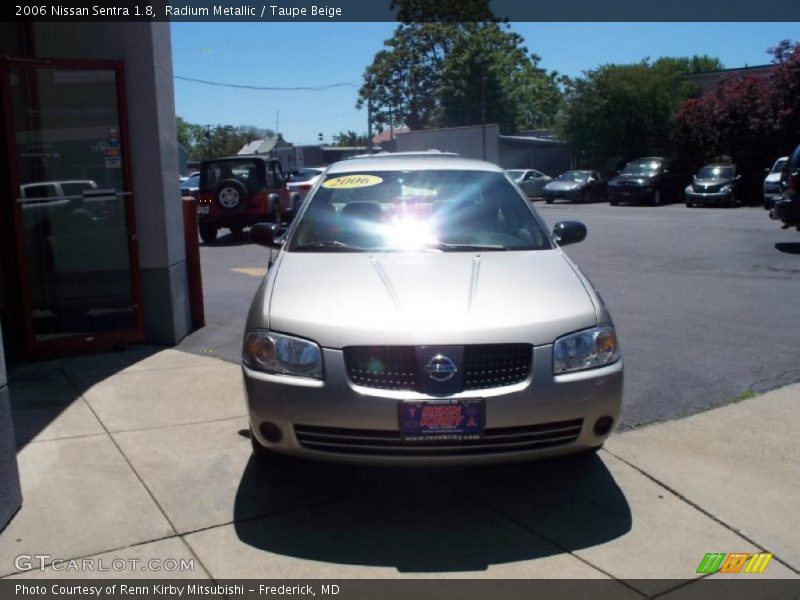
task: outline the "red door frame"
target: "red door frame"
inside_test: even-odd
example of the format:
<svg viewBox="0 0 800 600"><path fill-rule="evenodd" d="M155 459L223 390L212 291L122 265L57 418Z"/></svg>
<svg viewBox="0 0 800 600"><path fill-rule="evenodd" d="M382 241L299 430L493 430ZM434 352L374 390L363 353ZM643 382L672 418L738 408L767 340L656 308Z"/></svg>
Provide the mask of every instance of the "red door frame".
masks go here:
<svg viewBox="0 0 800 600"><path fill-rule="evenodd" d="M28 356L35 359L69 355L111 348L129 343L144 341L144 321L135 219L134 194L130 156L126 93L123 60L36 59L0 57L0 93L7 109L3 126L8 153L10 174L10 196L13 200L12 209L20 275L19 286L25 322L25 343ZM28 281L29 267L23 235L22 207L15 200L19 195L20 186L18 157L13 125L12 100L9 72L13 68L31 69L48 68L84 70L111 70L115 72L123 175L126 189L121 191L132 193L124 196L134 315L134 328L77 336L55 340L39 341L35 340L32 301Z"/></svg>

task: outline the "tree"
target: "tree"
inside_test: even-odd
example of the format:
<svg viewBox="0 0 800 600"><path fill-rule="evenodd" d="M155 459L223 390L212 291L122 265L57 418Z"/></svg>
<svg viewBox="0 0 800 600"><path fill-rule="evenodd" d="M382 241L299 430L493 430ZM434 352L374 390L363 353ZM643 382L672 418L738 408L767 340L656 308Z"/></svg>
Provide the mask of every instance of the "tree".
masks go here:
<svg viewBox="0 0 800 600"><path fill-rule="evenodd" d="M332 137L336 146L347 146L351 147L364 146L369 146L369 140L367 134L359 134L354 131L349 130L345 132L340 132Z"/></svg>
<svg viewBox="0 0 800 600"><path fill-rule="evenodd" d="M694 168L723 154L732 158L742 175L752 198L763 177L763 168L770 166L777 156L788 153L798 142L797 133L800 128L800 46L796 43L784 41L769 51L773 56L774 65L765 77L751 76L723 80L712 92L702 97L688 100L682 105L675 118L675 141L678 152L687 157Z"/></svg>
<svg viewBox="0 0 800 600"><path fill-rule="evenodd" d="M473 0L445 5L429 0L405 0L396 2L401 23L365 72L357 106L371 105L373 121L379 126L403 124L414 130L428 127L472 125L482 123L482 92L485 99L485 122L498 123L504 132L547 126L552 122L558 110L561 98L556 74L546 72L538 67L539 57L528 53L519 35L509 31L507 24L501 23L492 15L485 0Z"/></svg>
<svg viewBox="0 0 800 600"><path fill-rule="evenodd" d="M628 160L639 156L669 154L672 148L674 115L686 99L697 95L697 87L683 80L682 75L689 71L722 66L718 60L707 56L686 58L663 57L652 63L647 59L637 64L620 65L610 64L585 73L582 77L572 80L565 80L565 108L562 114L560 126L563 135L578 152L584 165L609 169L621 159Z"/></svg>
<svg viewBox="0 0 800 600"><path fill-rule="evenodd" d="M235 154L246 144L252 141L275 135L272 130L260 128L250 125L242 125L238 126L224 125L206 126L188 122L180 117L176 117L178 141L187 149L188 156L193 159L210 158Z"/></svg>

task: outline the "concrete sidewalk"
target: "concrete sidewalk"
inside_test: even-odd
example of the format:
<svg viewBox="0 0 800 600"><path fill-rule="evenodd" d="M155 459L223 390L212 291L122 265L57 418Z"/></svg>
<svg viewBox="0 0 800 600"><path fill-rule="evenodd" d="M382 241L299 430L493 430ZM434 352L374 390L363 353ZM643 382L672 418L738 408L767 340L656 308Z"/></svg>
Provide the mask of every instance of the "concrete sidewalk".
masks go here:
<svg viewBox="0 0 800 600"><path fill-rule="evenodd" d="M102 557L106 566L114 559L193 559L194 571L164 573L138 569L94 574L118 577L390 578L403 577L542 578L615 578L646 595L661 594L699 577L695 571L706 552L771 552L776 555L763 574L731 577L797 578L800 571L800 476L800 401L800 384L702 414L617 435L597 457L567 458L506 466L427 470L371 468L287 461L265 472L251 465L241 375L237 365L174 350L142 347L124 352L26 365L11 374L11 397L25 505L0 536L0 577L88 576L92 573L20 571L15 556L48 554L54 559Z"/></svg>

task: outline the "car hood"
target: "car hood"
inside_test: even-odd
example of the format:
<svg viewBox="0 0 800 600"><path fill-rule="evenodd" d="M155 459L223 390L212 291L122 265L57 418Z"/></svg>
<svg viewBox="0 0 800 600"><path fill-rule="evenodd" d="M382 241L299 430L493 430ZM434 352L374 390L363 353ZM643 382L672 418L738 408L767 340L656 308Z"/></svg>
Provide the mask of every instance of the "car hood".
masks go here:
<svg viewBox="0 0 800 600"><path fill-rule="evenodd" d="M581 188L584 184L572 181L552 181L546 185L544 189L550 191L573 191Z"/></svg>
<svg viewBox="0 0 800 600"><path fill-rule="evenodd" d="M657 177L657 174L620 174L609 180L609 185L648 185L653 179Z"/></svg>
<svg viewBox="0 0 800 600"><path fill-rule="evenodd" d="M517 252L441 252L355 253L283 253L273 282L268 311L250 319L249 327L267 326L273 330L313 339L324 347L337 348L353 345L412 345L522 342L543 345L566 333L594 326L597 322L596 308L572 266L559 250Z"/></svg>

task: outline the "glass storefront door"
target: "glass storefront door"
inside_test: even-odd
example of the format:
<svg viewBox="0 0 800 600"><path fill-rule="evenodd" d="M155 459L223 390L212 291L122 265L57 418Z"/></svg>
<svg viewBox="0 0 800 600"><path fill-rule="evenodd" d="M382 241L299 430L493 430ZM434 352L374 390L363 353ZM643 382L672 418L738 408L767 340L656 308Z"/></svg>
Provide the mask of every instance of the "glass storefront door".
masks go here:
<svg viewBox="0 0 800 600"><path fill-rule="evenodd" d="M140 308L132 195L124 110L121 63L109 62L45 61L17 61L10 59L1 61L6 139L11 175L12 212L18 254L22 303L28 350L32 357L72 353L82 348L107 347L144 338Z"/></svg>

